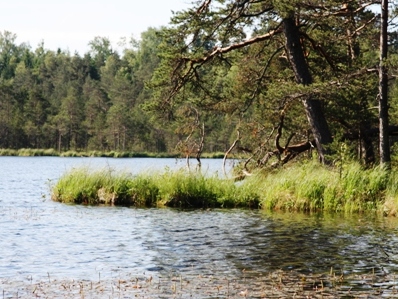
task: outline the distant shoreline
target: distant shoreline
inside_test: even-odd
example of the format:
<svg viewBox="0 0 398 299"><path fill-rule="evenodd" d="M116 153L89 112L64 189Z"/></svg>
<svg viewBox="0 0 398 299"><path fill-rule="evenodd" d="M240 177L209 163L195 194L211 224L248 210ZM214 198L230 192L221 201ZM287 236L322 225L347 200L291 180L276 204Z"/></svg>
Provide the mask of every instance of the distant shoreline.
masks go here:
<svg viewBox="0 0 398 299"><path fill-rule="evenodd" d="M96 157L119 158L179 158L184 159L187 157L177 153L163 153L141 152L119 151L98 151L94 150L90 151L76 151L72 150L61 152L57 151L53 149L34 149L24 148L22 149L0 149L0 156L19 156L23 157L46 156L73 157ZM202 153L200 158L213 158L211 159L224 158L225 154L220 152L213 153ZM197 157L193 155L188 156L193 159Z"/></svg>

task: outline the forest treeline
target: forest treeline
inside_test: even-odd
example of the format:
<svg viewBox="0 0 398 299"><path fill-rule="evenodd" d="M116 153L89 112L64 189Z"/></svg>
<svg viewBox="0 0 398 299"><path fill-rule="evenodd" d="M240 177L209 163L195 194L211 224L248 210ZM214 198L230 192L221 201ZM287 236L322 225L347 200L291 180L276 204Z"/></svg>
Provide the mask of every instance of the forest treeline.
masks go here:
<svg viewBox="0 0 398 299"><path fill-rule="evenodd" d="M26 44L15 44L17 34L5 31L0 34L0 148L19 149L23 148L44 149L53 149L61 152L70 150L79 151L88 151L92 150L105 151L155 152L175 152L175 146L182 137L169 127L156 125L142 109L142 105L152 97L152 91L144 86L150 79L159 62L158 51L160 40L157 29L149 28L143 35L139 43L132 39L121 54L113 50L109 39L105 37L96 37L89 42L90 50L82 56L76 53L72 54L61 49L51 50L45 49L43 44L34 49ZM209 151L224 151L228 141L228 134L221 144L215 139Z"/></svg>
<svg viewBox="0 0 398 299"><path fill-rule="evenodd" d="M349 156L367 163L374 163L378 158L380 98L385 96L380 91L381 64L388 83L389 126L386 130L392 145L397 131L397 88L395 80L397 67L398 37L394 23L396 6L394 1L389 1L388 58L380 56L382 18L379 12L380 1L282 1L260 0L226 1L196 1L188 10L175 13L168 26L160 28L148 28L139 41L131 40L121 53L114 51L107 37L96 37L89 42L90 50L84 55L72 54L62 49L49 50L40 45L35 50L25 44L16 45L16 34L5 31L0 34L0 148L51 148L59 151L76 150L159 152L176 152L187 154L206 152L242 152L249 158L244 168L284 163L304 152L315 150L323 160L323 154L337 161Z"/></svg>

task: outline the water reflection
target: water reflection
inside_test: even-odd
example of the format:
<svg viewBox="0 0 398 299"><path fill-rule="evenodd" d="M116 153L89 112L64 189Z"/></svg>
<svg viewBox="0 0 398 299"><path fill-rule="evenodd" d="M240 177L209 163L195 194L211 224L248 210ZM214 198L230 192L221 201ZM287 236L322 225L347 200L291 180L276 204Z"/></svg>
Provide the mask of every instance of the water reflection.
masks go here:
<svg viewBox="0 0 398 299"><path fill-rule="evenodd" d="M184 212L173 210L151 210L151 229L145 235L145 240L142 244L145 251L154 252L153 259L147 270L154 271L213 274L215 273L234 276L242 274L242 270L265 274L278 269L293 270L304 273L325 273L332 269L347 274L352 273L393 272L397 270L396 262L393 258L397 243L396 230L385 225L384 220L369 220L358 217L345 218L317 215L285 214L267 214L257 211L225 211L221 210L211 211L196 211Z"/></svg>

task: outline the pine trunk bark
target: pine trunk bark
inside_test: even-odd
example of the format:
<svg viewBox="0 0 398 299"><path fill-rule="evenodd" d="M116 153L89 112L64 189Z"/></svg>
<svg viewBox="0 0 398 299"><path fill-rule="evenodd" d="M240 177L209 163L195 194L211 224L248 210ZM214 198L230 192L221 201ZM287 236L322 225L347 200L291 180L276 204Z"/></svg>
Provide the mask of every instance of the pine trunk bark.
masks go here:
<svg viewBox="0 0 398 299"><path fill-rule="evenodd" d="M379 78L379 142L380 160L380 164L388 166L391 162L390 153L389 134L388 130L389 125L388 106L388 76L386 62L387 57L388 53L387 33L388 19L388 0L382 0L381 5L381 21L380 44L380 55Z"/></svg>
<svg viewBox="0 0 398 299"><path fill-rule="evenodd" d="M298 28L295 21L294 16L290 16L290 17L283 19L284 28L284 32L286 40L286 47L289 59L294 72L297 83L305 85L309 85L313 83L313 80L306 60L304 54L300 39ZM327 151L324 146L332 142L332 137L322 107L321 102L310 96L302 101L306 112L307 118L315 140L318 154L321 163L325 163Z"/></svg>

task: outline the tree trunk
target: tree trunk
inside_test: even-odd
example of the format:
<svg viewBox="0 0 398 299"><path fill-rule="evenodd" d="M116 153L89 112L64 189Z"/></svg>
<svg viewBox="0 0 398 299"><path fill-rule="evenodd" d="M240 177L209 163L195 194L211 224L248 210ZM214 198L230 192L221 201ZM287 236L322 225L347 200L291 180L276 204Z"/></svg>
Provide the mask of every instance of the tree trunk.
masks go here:
<svg viewBox="0 0 398 299"><path fill-rule="evenodd" d="M374 164L375 162L375 154L373 146L372 138L371 137L368 133L370 131L371 127L367 117L366 120L363 121L360 126L358 138L359 142L359 157L363 162L366 166L370 166Z"/></svg>
<svg viewBox="0 0 398 299"><path fill-rule="evenodd" d="M379 142L380 160L380 164L388 166L391 163L390 152L389 136L388 129L389 125L388 106L388 76L386 62L388 51L387 37L388 15L388 0L382 0L381 5L381 20L380 43L380 55L379 78Z"/></svg>
<svg viewBox="0 0 398 299"><path fill-rule="evenodd" d="M308 85L313 83L312 77L310 73L308 65L304 55L303 49L301 45L298 27L295 22L294 16L290 16L290 17L283 19L284 28L284 32L286 39L286 47L291 65L295 74L296 80L299 84ZM325 154L327 153L324 146L332 142L332 138L322 107L321 102L310 97L307 97L303 102L306 113L316 144L317 149L321 163L325 163Z"/></svg>
<svg viewBox="0 0 398 299"><path fill-rule="evenodd" d="M58 134L58 151L60 154L61 150L62 136L62 135L59 131Z"/></svg>

